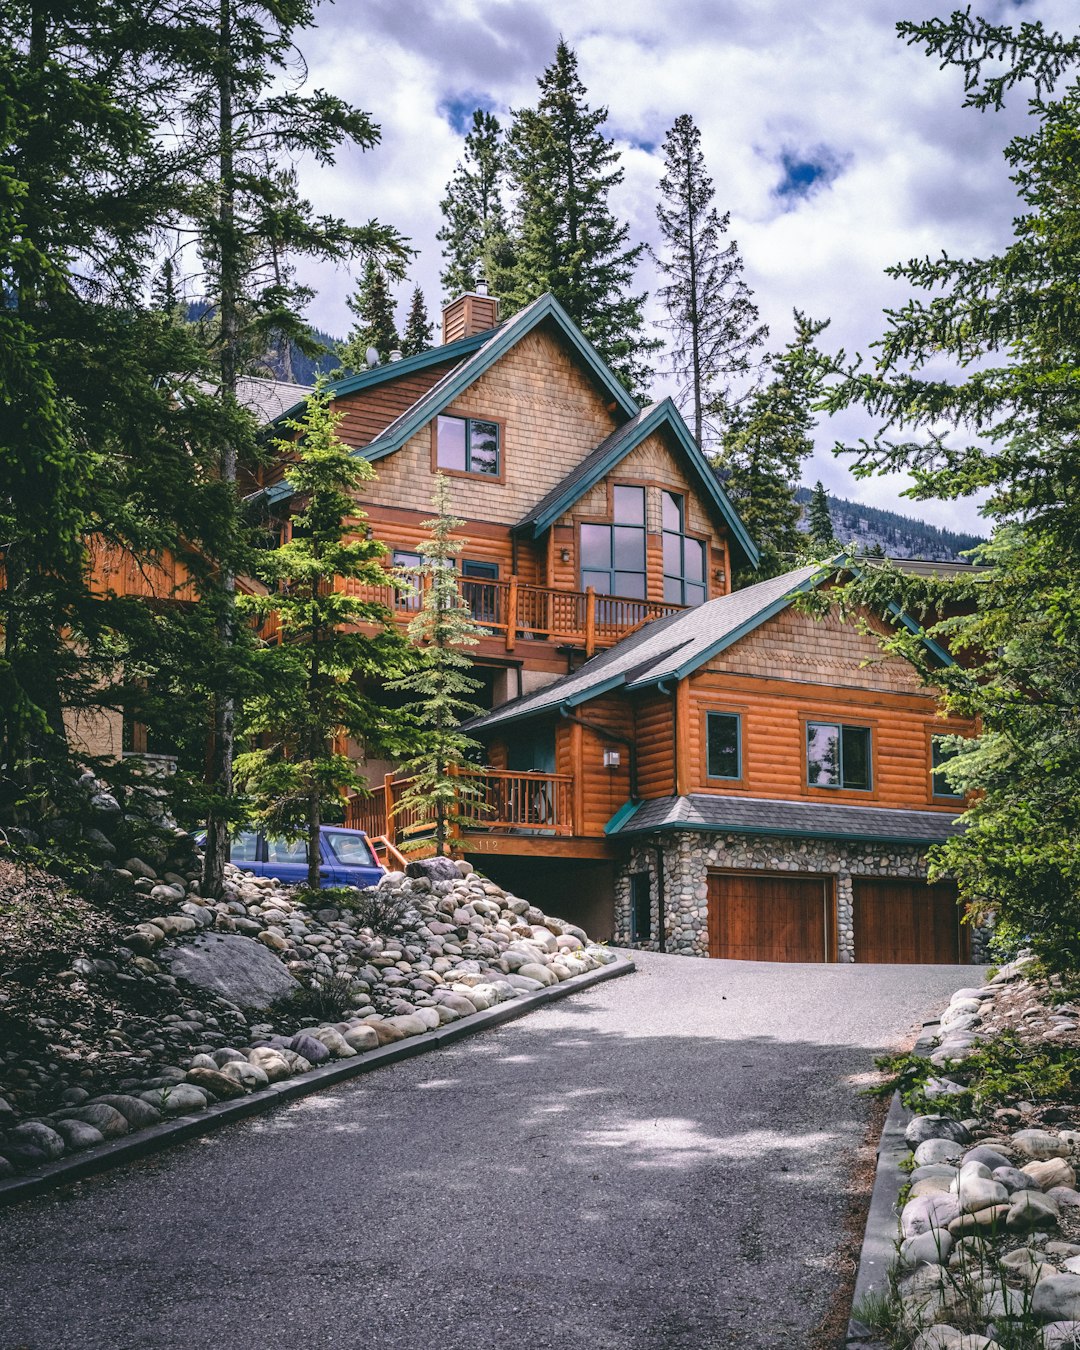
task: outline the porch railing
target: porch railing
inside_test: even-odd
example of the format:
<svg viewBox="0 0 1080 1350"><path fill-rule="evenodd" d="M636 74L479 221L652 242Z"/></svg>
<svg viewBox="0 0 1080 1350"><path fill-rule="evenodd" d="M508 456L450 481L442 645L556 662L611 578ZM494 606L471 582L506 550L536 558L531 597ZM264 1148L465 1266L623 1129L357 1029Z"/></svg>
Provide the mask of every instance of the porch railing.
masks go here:
<svg viewBox="0 0 1080 1350"><path fill-rule="evenodd" d="M478 622L494 633L503 634L506 650L512 651L519 641L544 640L584 647L586 655L610 646L649 621L680 611L684 606L662 602L598 594L591 588L580 591L537 586L520 581L515 575L505 580L485 580L458 576L459 592ZM422 604L422 577L417 577L411 590L402 591L390 586L368 586L342 578L337 584L345 593L383 604L405 622Z"/></svg>
<svg viewBox="0 0 1080 1350"><path fill-rule="evenodd" d="M461 795L456 813L466 816L469 831L555 835L570 835L573 831L573 776L540 772L484 769L461 775L478 793ZM346 827L364 830L371 837L385 836L395 846L430 833L433 825L418 810L400 804L409 780L389 776L367 796L351 796L346 803Z"/></svg>

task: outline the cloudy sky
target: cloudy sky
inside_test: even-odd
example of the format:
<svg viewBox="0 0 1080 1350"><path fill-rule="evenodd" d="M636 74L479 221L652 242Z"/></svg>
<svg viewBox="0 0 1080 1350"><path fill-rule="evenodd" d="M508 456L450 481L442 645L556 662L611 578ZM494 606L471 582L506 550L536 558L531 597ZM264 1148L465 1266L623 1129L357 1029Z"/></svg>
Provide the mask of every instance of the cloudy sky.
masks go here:
<svg viewBox="0 0 1080 1350"><path fill-rule="evenodd" d="M369 112L382 125L382 145L367 154L346 153L331 172L302 165L302 184L318 206L359 222L375 216L400 228L420 251L409 280L423 285L433 316L439 306L439 201L454 166L472 108L484 105L501 117L536 100L536 77L550 61L560 32L575 49L591 103L609 107L608 130L621 152L626 179L612 201L638 239L655 240L656 185L662 169L659 145L676 116L688 111L698 123L720 210L730 210L750 282L777 347L789 339L793 306L833 322L826 336L834 347L863 352L882 329L882 309L902 303L905 290L883 274L894 261L941 251L982 254L1007 242L1016 206L1000 151L1025 120L1021 101L1001 115L962 110L962 79L896 39L895 22L946 13L954 6L907 0L682 0L678 6L640 0L342 0L318 9L318 29L301 37L312 84L333 90ZM967 529L978 524L974 506L901 503L902 479L856 481L830 447L873 430L862 416L849 414L821 428L806 481L821 477L831 491ZM306 276L319 292L310 318L335 335L347 331L350 276L328 269ZM1066 0L982 0L975 10L992 19L1041 19L1051 27L1073 27ZM649 267L641 268L641 290L655 286ZM658 376L653 395L668 393Z"/></svg>

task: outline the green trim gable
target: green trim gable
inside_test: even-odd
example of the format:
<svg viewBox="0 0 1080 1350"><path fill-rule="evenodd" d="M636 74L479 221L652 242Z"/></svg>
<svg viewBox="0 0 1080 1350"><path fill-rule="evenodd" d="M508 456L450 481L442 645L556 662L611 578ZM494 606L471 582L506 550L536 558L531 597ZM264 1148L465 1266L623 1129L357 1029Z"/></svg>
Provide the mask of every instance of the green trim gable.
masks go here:
<svg viewBox="0 0 1080 1350"><path fill-rule="evenodd" d="M614 375L596 350L553 296L546 293L486 335L487 340L474 354L449 373L367 446L357 451L370 461L375 461L399 450L432 419L487 371L520 340L547 319L553 322L589 371L625 416L629 419L637 414L638 406Z"/></svg>
<svg viewBox="0 0 1080 1350"><path fill-rule="evenodd" d="M666 398L641 412L628 424L612 433L583 465L576 469L531 512L514 527L514 532L529 539L537 539L583 496L647 438L663 427L671 432L684 456L702 495L725 522L733 541L750 567L757 567L760 555L742 521L671 398Z"/></svg>

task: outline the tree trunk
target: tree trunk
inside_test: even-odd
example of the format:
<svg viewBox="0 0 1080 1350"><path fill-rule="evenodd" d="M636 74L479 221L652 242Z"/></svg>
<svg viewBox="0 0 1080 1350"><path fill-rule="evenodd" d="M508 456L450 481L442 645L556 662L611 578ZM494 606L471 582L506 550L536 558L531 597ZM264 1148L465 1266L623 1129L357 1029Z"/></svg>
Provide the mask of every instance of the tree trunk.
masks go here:
<svg viewBox="0 0 1080 1350"><path fill-rule="evenodd" d="M232 403L236 397L238 350L238 308L240 281L240 261L235 216L234 93L230 46L232 34L232 0L220 0L218 72L220 200L219 204L220 256L219 298L221 396ZM219 802L232 797L235 714L235 700L231 690L219 690L214 699L210 784ZM228 822L220 807L214 807L208 817L202 886L204 895L215 898L221 894L228 851ZM236 580L231 564L225 564L221 571L217 636L226 653L235 642L235 602ZM222 451L220 468L223 482L234 485L237 480L237 458L235 446L229 443Z"/></svg>

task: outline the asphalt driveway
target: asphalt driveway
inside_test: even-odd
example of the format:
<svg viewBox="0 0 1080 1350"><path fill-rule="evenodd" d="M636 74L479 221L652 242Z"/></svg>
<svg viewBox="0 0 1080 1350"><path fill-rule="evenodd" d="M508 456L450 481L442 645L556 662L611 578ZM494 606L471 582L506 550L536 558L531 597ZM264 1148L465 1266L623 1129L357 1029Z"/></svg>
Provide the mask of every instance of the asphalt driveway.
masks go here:
<svg viewBox="0 0 1080 1350"><path fill-rule="evenodd" d="M876 1054L905 1038L975 972L956 967L784 966L640 955L638 973L597 987L514 1023L311 1097L58 1195L0 1212L0 1347L52 1350L197 1347L201 1350L527 1350L554 1345L569 1350L709 1350L713 1347L804 1347L829 1306L850 1172L870 1109L857 1091Z"/></svg>

